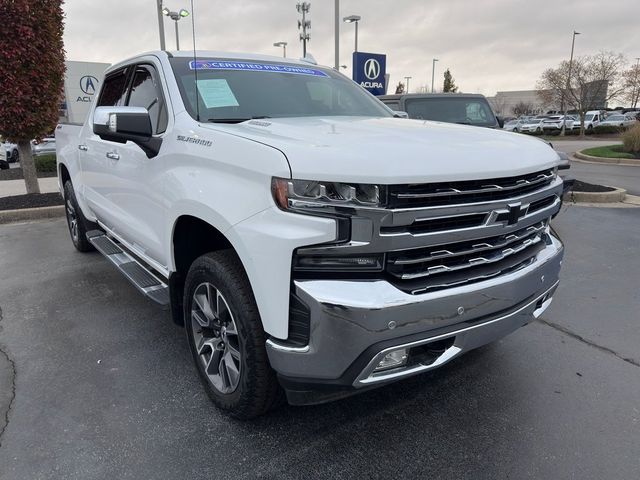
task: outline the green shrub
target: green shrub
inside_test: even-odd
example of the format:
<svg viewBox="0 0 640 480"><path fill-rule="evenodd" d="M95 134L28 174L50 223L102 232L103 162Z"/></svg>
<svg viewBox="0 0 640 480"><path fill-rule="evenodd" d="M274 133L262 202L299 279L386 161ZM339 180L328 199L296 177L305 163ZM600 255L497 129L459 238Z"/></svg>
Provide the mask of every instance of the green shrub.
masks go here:
<svg viewBox="0 0 640 480"><path fill-rule="evenodd" d="M595 134L604 134L619 133L623 130L618 126L612 125L597 125L599 126L594 127L593 132Z"/></svg>
<svg viewBox="0 0 640 480"><path fill-rule="evenodd" d="M622 134L623 146L623 151L631 153L640 158L640 124L637 124Z"/></svg>
<svg viewBox="0 0 640 480"><path fill-rule="evenodd" d="M51 172L56 172L56 154L44 154L39 156L34 157L36 169L38 173Z"/></svg>

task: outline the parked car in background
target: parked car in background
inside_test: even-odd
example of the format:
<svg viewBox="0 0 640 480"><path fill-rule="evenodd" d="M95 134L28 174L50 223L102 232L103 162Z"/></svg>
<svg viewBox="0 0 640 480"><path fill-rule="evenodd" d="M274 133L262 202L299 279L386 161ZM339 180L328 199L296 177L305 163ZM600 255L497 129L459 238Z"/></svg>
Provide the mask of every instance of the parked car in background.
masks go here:
<svg viewBox="0 0 640 480"><path fill-rule="evenodd" d="M17 144L8 142L1 139L0 138L0 142L6 155L6 161L10 163L15 163L19 161L19 152Z"/></svg>
<svg viewBox="0 0 640 480"><path fill-rule="evenodd" d="M525 133L543 133L543 123L546 117L536 117L527 120L522 124L520 128L520 132Z"/></svg>
<svg viewBox="0 0 640 480"><path fill-rule="evenodd" d="M595 127L599 125L603 119L603 113L597 109L593 111L588 111L585 116L584 123L584 127L586 132L592 132Z"/></svg>
<svg viewBox="0 0 640 480"><path fill-rule="evenodd" d="M632 126L638 122L636 120L626 115L620 114L614 114L608 116L600 122L600 126L611 126L623 128L627 128Z"/></svg>
<svg viewBox="0 0 640 480"><path fill-rule="evenodd" d="M0 148L0 170L4 170L9 168L9 164L7 161L6 157L6 153L4 149Z"/></svg>
<svg viewBox="0 0 640 480"><path fill-rule="evenodd" d="M562 131L563 122L566 130L572 130L574 126L575 122L574 117L567 115L566 118L562 115L555 115L547 118L543 120L542 124L542 128L544 132L554 133Z"/></svg>
<svg viewBox="0 0 640 480"><path fill-rule="evenodd" d="M411 119L427 120L493 128L502 128L498 119L484 96L479 94L437 93L439 94L407 94L378 96L380 100L393 110L406 112Z"/></svg>
<svg viewBox="0 0 640 480"><path fill-rule="evenodd" d="M521 126L529 120L529 118L527 117L522 117L517 119L509 121L505 123L503 129L509 131L516 132L516 133L521 131Z"/></svg>
<svg viewBox="0 0 640 480"><path fill-rule="evenodd" d="M32 154L35 156L46 154L56 154L56 147L55 138L51 137L46 137L39 141L33 139L31 143L32 147Z"/></svg>

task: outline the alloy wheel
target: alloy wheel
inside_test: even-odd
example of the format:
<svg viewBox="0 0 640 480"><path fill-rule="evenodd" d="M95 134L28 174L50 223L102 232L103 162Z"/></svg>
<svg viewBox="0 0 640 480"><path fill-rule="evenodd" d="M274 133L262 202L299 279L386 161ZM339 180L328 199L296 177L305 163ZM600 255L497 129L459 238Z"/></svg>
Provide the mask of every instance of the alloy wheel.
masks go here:
<svg viewBox="0 0 640 480"><path fill-rule="evenodd" d="M78 242L78 219L76 211L71 202L68 198L66 201L66 212L70 233L74 242Z"/></svg>
<svg viewBox="0 0 640 480"><path fill-rule="evenodd" d="M239 383L242 364L238 330L231 308L222 293L211 283L206 282L199 285L195 290L192 298L191 315L191 330L199 361L207 377L216 390L224 394L230 394L236 390Z"/></svg>

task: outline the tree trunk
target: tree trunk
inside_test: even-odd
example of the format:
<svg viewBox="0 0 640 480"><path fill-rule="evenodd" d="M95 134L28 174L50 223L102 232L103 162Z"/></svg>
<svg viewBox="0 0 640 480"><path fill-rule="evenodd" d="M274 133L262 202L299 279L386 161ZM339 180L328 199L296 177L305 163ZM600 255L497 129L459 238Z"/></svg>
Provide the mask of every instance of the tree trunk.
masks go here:
<svg viewBox="0 0 640 480"><path fill-rule="evenodd" d="M22 168L27 194L39 194L40 190L35 166L35 162L32 153L30 141L21 141L17 143L20 155L20 163Z"/></svg>

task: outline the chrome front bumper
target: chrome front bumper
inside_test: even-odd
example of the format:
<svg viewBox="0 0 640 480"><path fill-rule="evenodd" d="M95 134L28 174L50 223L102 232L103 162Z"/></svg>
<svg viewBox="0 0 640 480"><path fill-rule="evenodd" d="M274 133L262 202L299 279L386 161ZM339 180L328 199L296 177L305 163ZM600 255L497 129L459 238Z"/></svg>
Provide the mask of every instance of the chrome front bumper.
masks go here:
<svg viewBox="0 0 640 480"><path fill-rule="evenodd" d="M502 276L463 286L417 295L405 293L384 280L355 281L335 280L299 280L294 282L294 292L310 309L310 341L308 347L290 348L274 340L267 341L267 349L272 367L277 371L283 384L288 390L300 385L307 389L314 385L359 389L385 383L438 367L467 351L501 338L540 315L549 304L558 282L563 253L563 247L559 239L550 234L550 243L538 253L535 262L522 269ZM438 341L452 338L452 343L442 355L427 365L419 365L376 373L374 369L381 357L390 350L407 345L411 347Z"/></svg>

